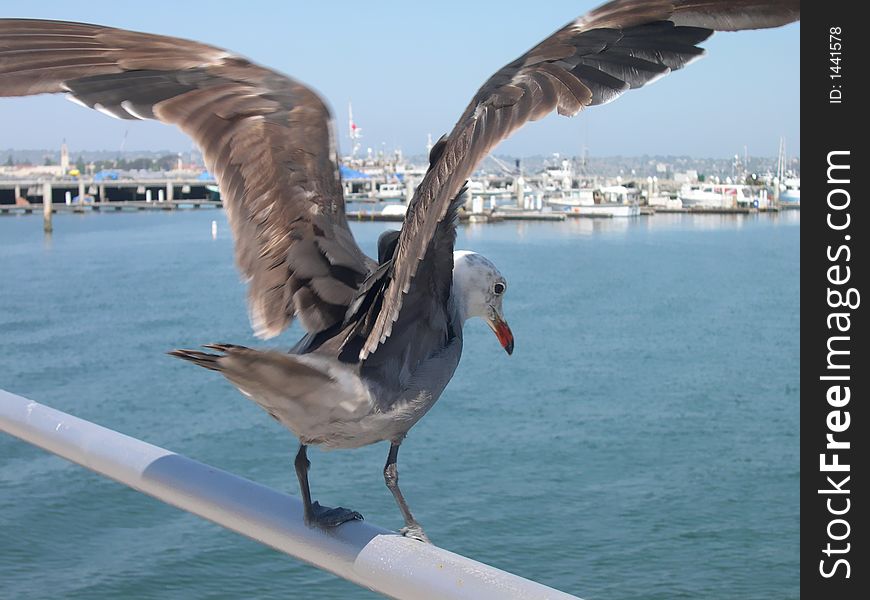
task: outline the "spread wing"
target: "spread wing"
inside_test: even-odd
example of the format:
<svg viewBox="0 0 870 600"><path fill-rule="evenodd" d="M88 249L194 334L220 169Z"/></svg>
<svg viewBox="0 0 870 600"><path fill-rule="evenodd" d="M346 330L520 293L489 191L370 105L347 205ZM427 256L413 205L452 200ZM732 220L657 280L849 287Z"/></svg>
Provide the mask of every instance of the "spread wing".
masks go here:
<svg viewBox="0 0 870 600"><path fill-rule="evenodd" d="M0 19L0 96L20 96L43 93L67 93L72 100L121 119L155 119L175 125L192 137L202 150L208 167L218 180L235 240L236 263L249 284L248 297L252 323L258 336L272 337L284 330L296 315L305 329L314 333L341 321L358 287L375 265L358 249L347 223L329 110L314 92L294 80L218 48L186 40L79 23L35 20Z"/></svg>
<svg viewBox="0 0 870 600"><path fill-rule="evenodd" d="M360 355L365 358L390 336L412 282L447 214L452 200L479 162L501 141L528 121L536 120L555 110L570 117L584 108L609 102L628 90L638 88L687 64L704 52L696 45L716 31L774 27L800 19L799 0L614 0L573 21L494 74L480 88L451 132L433 150L433 160L409 207L395 253L393 270L380 312Z"/></svg>

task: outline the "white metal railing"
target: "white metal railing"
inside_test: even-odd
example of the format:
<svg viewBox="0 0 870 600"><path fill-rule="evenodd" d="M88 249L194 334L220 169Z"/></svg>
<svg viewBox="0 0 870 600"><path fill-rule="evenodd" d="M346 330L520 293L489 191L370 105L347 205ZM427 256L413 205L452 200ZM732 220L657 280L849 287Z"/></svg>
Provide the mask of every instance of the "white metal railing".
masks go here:
<svg viewBox="0 0 870 600"><path fill-rule="evenodd" d="M0 430L179 508L190 512L355 583L392 598L422 600L475 599L577 599L570 595L434 546L403 537L385 529L363 522L348 523L329 533L303 525L301 500L237 476L0 389Z"/></svg>

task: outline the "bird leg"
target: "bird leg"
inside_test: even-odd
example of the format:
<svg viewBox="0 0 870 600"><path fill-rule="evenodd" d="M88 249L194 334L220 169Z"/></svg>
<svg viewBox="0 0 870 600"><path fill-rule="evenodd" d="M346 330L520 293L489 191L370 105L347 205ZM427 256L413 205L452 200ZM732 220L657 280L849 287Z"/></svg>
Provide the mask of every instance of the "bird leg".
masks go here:
<svg viewBox="0 0 870 600"><path fill-rule="evenodd" d="M403 536L412 538L427 543L431 543L429 539L418 522L416 521L407 504L398 485L397 453L398 455L399 444L393 443L390 448L386 464L384 468L384 476L386 485L392 493L404 517L405 525L400 531Z"/></svg>
<svg viewBox="0 0 870 600"><path fill-rule="evenodd" d="M310 462L307 458L306 451L306 445L301 444L294 462L297 476L299 481L303 504L303 513L305 524L310 527L320 527L325 529L334 528L348 521L364 519L360 513L340 507L332 508L322 506L316 501L312 503L308 478L308 471L310 467Z"/></svg>

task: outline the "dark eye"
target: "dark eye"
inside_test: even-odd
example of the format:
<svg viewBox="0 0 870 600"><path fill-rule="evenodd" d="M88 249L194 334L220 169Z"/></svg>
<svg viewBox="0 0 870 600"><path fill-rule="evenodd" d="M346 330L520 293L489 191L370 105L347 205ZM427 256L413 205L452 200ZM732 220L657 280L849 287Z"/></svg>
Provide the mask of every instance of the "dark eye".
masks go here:
<svg viewBox="0 0 870 600"><path fill-rule="evenodd" d="M495 295L500 295L504 293L506 289L506 285L504 283L500 282L496 282L493 287L493 291Z"/></svg>

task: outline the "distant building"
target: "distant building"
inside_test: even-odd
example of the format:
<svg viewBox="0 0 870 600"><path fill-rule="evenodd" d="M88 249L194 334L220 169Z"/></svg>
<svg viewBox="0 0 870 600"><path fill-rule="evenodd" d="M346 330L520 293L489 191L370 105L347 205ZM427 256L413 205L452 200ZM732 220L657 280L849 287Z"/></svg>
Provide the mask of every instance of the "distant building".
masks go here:
<svg viewBox="0 0 870 600"><path fill-rule="evenodd" d="M693 183L698 181L698 174L697 170L693 169L689 169L684 172L679 172L674 174L674 181L681 184L684 183Z"/></svg>
<svg viewBox="0 0 870 600"><path fill-rule="evenodd" d="M69 154L67 145L64 140L61 147L61 151L60 166L61 174L67 173L70 167Z"/></svg>
<svg viewBox="0 0 870 600"><path fill-rule="evenodd" d="M672 164L663 162L657 162L655 170L656 171L656 175L663 179L671 179L673 176L674 168Z"/></svg>
<svg viewBox="0 0 870 600"><path fill-rule="evenodd" d="M19 164L14 166L0 166L0 176L13 178L54 177L62 176L64 174L60 165L23 165Z"/></svg>

